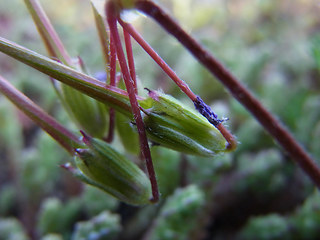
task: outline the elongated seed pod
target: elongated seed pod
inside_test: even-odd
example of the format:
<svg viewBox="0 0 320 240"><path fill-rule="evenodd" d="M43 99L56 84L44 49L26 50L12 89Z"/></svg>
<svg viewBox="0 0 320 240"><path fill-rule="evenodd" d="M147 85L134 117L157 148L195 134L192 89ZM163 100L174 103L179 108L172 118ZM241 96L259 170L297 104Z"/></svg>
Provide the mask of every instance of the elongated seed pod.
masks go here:
<svg viewBox="0 0 320 240"><path fill-rule="evenodd" d="M202 156L213 156L218 153L226 151L226 141L222 134L201 115L192 109L190 109L181 102L170 96L160 92L150 91L149 95L152 97L149 99L150 108L144 110L144 114L143 118L148 135L151 140L164 146L184 153Z"/></svg>
<svg viewBox="0 0 320 240"><path fill-rule="evenodd" d="M101 140L84 135L84 141L88 148L86 149L76 149L75 165L76 165L79 171L74 171L75 175L83 181L87 183L103 190L117 198L121 201L134 205L142 205L150 203L151 195L151 188L149 179L143 171L139 169L139 167L119 153L107 143Z"/></svg>

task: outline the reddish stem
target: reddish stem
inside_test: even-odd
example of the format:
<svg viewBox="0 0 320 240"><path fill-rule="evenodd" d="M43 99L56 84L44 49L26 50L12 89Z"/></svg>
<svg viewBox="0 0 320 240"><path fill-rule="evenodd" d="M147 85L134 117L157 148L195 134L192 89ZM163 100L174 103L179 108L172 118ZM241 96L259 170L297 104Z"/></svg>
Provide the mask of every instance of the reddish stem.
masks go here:
<svg viewBox="0 0 320 240"><path fill-rule="evenodd" d="M131 79L133 80L133 84L135 89L135 93L138 94L138 90L137 86L136 75L135 69L134 60L132 49L131 38L128 32L123 28L124 37L126 49L127 54L128 62L130 73Z"/></svg>
<svg viewBox="0 0 320 240"><path fill-rule="evenodd" d="M110 82L108 83L112 86L116 86L117 85L116 80L116 50L113 38L110 35L110 48L109 46L110 52L110 61L109 68L110 66L109 73L110 73L109 76ZM109 111L109 125L108 134L106 138L105 139L106 142L110 143L112 142L114 138L115 122L115 110L112 108L110 108Z"/></svg>
<svg viewBox="0 0 320 240"><path fill-rule="evenodd" d="M236 149L237 145L237 141L235 137L228 131L222 123L219 123L216 127L220 132L226 140L228 142L228 146L227 144L226 148L228 151L232 151Z"/></svg>
<svg viewBox="0 0 320 240"><path fill-rule="evenodd" d="M153 202L157 202L159 199L159 195L158 188L150 151L144 125L136 97L135 92L132 81L130 76L125 57L122 47L120 37L117 28L117 23L118 13L115 6L113 2L107 2L106 7L106 14L108 23L110 28L110 32L114 41L120 66L123 76L124 80L127 90L134 117L138 131L139 136L141 153L145 160L151 184L153 198L150 200Z"/></svg>
<svg viewBox="0 0 320 240"><path fill-rule="evenodd" d="M110 63L109 68L110 66L109 73L110 73L109 77L110 79L109 84L112 86L116 86L116 50L113 38L110 35Z"/></svg>
<svg viewBox="0 0 320 240"><path fill-rule="evenodd" d="M124 22L120 19L118 19L118 20L121 25L137 42L149 55L166 73L178 86L192 101L195 101L197 97L190 89L186 83L177 76L177 75L170 67L153 49L142 37L130 24Z"/></svg>
<svg viewBox="0 0 320 240"><path fill-rule="evenodd" d="M188 34L168 15L154 3L150 1L138 0L135 7L151 17L156 21L167 31L172 35L185 47L214 75L219 79L222 83L241 104L245 106L260 123L278 142L290 155L293 160L302 168L320 189L320 170L313 160L286 129L272 114L268 112L246 87L245 87L217 60L196 41Z"/></svg>

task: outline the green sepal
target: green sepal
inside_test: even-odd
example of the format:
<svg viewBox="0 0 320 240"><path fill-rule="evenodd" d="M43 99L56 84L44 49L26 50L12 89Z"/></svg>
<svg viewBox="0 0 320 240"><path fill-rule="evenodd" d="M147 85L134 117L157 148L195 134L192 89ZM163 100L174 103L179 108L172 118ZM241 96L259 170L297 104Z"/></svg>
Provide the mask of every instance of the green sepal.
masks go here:
<svg viewBox="0 0 320 240"><path fill-rule="evenodd" d="M94 137L103 138L108 128L109 123L108 112L108 108L104 103L99 102L92 98L65 84L61 84L61 92L62 100L68 112L75 122L79 125L80 129L84 129L89 134Z"/></svg>
<svg viewBox="0 0 320 240"><path fill-rule="evenodd" d="M152 96L144 102L145 106L149 108L144 110L144 114L143 118L148 136L153 141L161 145L184 153L202 156L212 156L220 152L226 151L226 141L222 134L201 115L194 110L190 109L182 103L170 96L160 92L150 91L149 95Z"/></svg>
<svg viewBox="0 0 320 240"><path fill-rule="evenodd" d="M142 205L150 203L151 195L151 188L149 179L143 171L139 167L116 151L107 143L101 140L89 137L85 135L84 137L84 141L89 148L87 149L76 149L75 163L78 169L78 170L73 171L74 175L87 183L103 190L117 198L121 201L134 205Z"/></svg>

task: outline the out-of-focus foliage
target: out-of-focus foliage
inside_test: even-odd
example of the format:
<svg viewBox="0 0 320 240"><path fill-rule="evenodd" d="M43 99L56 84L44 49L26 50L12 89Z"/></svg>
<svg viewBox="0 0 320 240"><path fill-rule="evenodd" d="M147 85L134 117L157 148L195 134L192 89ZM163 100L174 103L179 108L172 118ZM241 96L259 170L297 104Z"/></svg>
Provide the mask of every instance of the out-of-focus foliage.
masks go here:
<svg viewBox="0 0 320 240"><path fill-rule="evenodd" d="M23 228L19 222L19 221L14 218L8 218L4 219L0 218L0 239L3 240L27 240L28 238Z"/></svg>
<svg viewBox="0 0 320 240"><path fill-rule="evenodd" d="M194 216L197 216L204 204L204 194L199 188L194 185L190 185L189 187L182 189L177 189L172 196L167 199L158 216L154 221L154 227L152 233L149 235L149 239L158 240L180 239L182 240L187 238L190 233L190 229L193 229L197 223L198 219Z"/></svg>
<svg viewBox="0 0 320 240"><path fill-rule="evenodd" d="M49 234L40 239L43 240L62 240L63 239L60 235L56 234Z"/></svg>
<svg viewBox="0 0 320 240"><path fill-rule="evenodd" d="M303 205L296 210L291 214L287 216L283 216L278 214L272 214L264 216L251 218L240 234L241 239L263 239L267 240L272 239L316 239L319 235L319 223L320 219L319 210L320 212L319 197L320 197L319 192L314 192L303 204Z"/></svg>
<svg viewBox="0 0 320 240"><path fill-rule="evenodd" d="M71 239L74 240L110 240L115 239L121 230L120 219L120 215L109 213L111 212L104 211L97 216L88 221L84 222L78 222L76 226L75 231Z"/></svg>
<svg viewBox="0 0 320 240"><path fill-rule="evenodd" d="M199 95L222 117L229 117L227 124L240 143L236 152L209 158L182 156L176 152L156 146L151 147L162 197L160 204L140 208L128 206L89 186L83 187L80 182L58 167L69 160L71 158L49 137L10 104L4 97L0 95L0 240L41 239L45 240L88 239L161 239L175 239L177 233L184 239L235 239L320 239L320 225L319 194L304 174L274 142L245 109L225 91L222 86L173 39L151 20L140 16L132 22L141 34L189 85ZM183 27L199 40L218 58L291 130L294 135L320 164L320 31L319 6L316 1L296 0L292 1L236 0L227 1L185 0L159 0L158 3L177 19ZM104 69L104 65L89 1L85 0L40 0L71 56L81 56L93 75ZM0 59L0 72L22 91L48 112L69 128L78 131L61 106L47 77L1 54ZM45 55L45 50L30 16L20 0L0 1L0 35ZM191 105L189 101L137 45L133 44L138 76L143 87L162 90ZM107 229L114 234L108 238ZM134 161L136 156L128 154ZM117 148L125 154L125 149ZM203 221L195 222L200 217Z"/></svg>
<svg viewBox="0 0 320 240"><path fill-rule="evenodd" d="M43 201L40 208L38 216L38 230L41 235L52 233L68 233L68 232L77 216L80 212L81 202L77 199L73 200L66 203L62 203L59 199L54 198L50 198Z"/></svg>

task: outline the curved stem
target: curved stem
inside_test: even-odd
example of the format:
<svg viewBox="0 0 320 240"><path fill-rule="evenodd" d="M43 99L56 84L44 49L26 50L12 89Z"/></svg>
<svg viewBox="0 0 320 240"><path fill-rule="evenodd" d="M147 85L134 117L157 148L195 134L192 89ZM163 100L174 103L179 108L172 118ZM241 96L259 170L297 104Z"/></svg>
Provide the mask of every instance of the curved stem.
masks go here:
<svg viewBox="0 0 320 240"><path fill-rule="evenodd" d="M141 0L136 1L136 8L153 18L156 21L168 32L172 35L186 48L192 53L194 57L200 61L212 74L218 78L221 82L230 92L260 123L277 141L290 155L293 160L302 168L320 189L320 172L319 168L298 142L294 138L278 120L269 112L262 105L244 85L242 84L217 60L194 39L188 34L168 15L155 4L151 1Z"/></svg>

